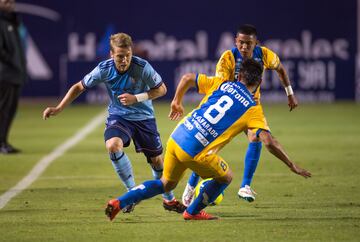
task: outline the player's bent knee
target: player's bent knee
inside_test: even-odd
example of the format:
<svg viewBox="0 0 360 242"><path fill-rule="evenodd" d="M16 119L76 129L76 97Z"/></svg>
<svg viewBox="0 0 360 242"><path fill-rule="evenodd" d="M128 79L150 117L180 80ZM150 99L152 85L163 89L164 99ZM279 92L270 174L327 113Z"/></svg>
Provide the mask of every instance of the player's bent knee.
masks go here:
<svg viewBox="0 0 360 242"><path fill-rule="evenodd" d="M158 166L162 166L163 162L163 158L162 155L157 155L159 156L151 157L147 157L147 159L148 163L152 165L153 166L157 167Z"/></svg>
<svg viewBox="0 0 360 242"><path fill-rule="evenodd" d="M252 133L249 129L247 133L246 132L248 139L248 141L251 142L258 142L261 140L255 135L257 134L253 132Z"/></svg>
<svg viewBox="0 0 360 242"><path fill-rule="evenodd" d="M120 138L119 138L116 137L112 138L106 141L106 149L107 149L109 153L113 153L118 152L122 150L123 146L122 142Z"/></svg>
<svg viewBox="0 0 360 242"><path fill-rule="evenodd" d="M176 188L177 184L177 182L173 181L167 181L166 179L162 178L161 177L162 184L163 182L164 190L165 192L169 192L174 189Z"/></svg>
<svg viewBox="0 0 360 242"><path fill-rule="evenodd" d="M233 178L233 172L229 169L227 173L223 176L221 177L215 178L213 179L220 183L223 183L230 184Z"/></svg>
<svg viewBox="0 0 360 242"><path fill-rule="evenodd" d="M275 141L270 133L265 131L262 131L259 136L261 141L262 141L264 145L268 148L272 146L273 146Z"/></svg>

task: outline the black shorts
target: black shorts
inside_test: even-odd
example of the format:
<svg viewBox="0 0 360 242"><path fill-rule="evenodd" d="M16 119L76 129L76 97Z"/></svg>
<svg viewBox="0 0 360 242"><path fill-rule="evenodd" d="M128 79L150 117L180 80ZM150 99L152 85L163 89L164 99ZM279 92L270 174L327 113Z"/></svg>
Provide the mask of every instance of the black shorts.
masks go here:
<svg viewBox="0 0 360 242"><path fill-rule="evenodd" d="M162 154L163 150L162 144L159 133L157 130L156 119L150 119L138 121L132 121L126 120L118 116L114 115L110 115L107 119L106 124L106 128L104 134L104 138L106 142L109 138L118 137L122 139L124 147L128 147L132 138L135 146L136 152L140 152L144 153L148 157L154 157Z"/></svg>

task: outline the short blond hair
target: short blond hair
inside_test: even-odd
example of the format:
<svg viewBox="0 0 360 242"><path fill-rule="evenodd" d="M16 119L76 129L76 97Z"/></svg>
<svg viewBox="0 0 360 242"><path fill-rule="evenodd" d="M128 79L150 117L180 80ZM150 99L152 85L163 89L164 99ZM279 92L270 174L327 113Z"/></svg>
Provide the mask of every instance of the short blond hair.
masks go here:
<svg viewBox="0 0 360 242"><path fill-rule="evenodd" d="M127 34L125 33L116 33L118 34L111 35L110 40L110 45L111 51L114 51L114 47L128 48L133 46L132 38Z"/></svg>

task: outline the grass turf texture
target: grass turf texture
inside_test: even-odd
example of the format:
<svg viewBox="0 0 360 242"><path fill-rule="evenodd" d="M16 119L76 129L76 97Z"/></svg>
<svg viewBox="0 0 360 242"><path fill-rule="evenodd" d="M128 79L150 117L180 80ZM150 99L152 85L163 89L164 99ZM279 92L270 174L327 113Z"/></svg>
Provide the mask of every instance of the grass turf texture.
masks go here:
<svg viewBox="0 0 360 242"><path fill-rule="evenodd" d="M207 211L221 217L221 221L183 221L181 215L167 212L162 208L160 196L140 203L131 214L119 214L113 223L106 220L103 210L108 199L122 194L124 190L112 167L103 143L103 124L81 142L51 164L35 183L13 199L0 212L0 241L346 241L357 241L360 237L360 168L359 163L360 125L360 106L348 103L303 105L293 112L289 113L285 105L265 105L264 110L273 134L282 144L296 163L312 172L313 178L306 180L292 173L279 161L272 156L263 148L261 159L252 186L259 194L255 202L250 204L237 198L237 193L242 176L244 155L247 147L247 142L244 134L237 137L220 153L228 162L235 175L232 183L225 192L225 196L221 205L208 208ZM21 104L9 141L24 151L21 155L8 156L0 155L0 190L1 194L21 180L39 160L72 135L104 108L97 106L71 106L60 115L45 122L40 118L44 105ZM152 179L150 168L141 154L136 154L132 146L125 150L132 161L137 183ZM160 132L164 144L175 124L167 119L169 103L156 103L155 108ZM175 191L176 195L180 198L188 176L186 176Z"/></svg>

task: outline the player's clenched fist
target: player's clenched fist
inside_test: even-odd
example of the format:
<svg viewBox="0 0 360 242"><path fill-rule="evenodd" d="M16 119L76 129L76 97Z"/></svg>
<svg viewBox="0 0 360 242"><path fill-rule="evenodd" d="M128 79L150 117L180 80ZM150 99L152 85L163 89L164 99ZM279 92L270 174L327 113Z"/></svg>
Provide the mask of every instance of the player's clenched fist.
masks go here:
<svg viewBox="0 0 360 242"><path fill-rule="evenodd" d="M44 110L43 115L43 119L45 120L51 116L54 116L58 114L61 110L55 107L48 107Z"/></svg>

